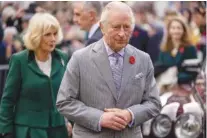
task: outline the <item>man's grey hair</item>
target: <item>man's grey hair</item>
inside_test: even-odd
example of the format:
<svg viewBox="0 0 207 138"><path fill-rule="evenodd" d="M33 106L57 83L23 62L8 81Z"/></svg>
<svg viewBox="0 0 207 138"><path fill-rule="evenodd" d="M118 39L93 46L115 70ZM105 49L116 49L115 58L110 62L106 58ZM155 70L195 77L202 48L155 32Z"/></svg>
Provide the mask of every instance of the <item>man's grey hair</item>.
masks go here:
<svg viewBox="0 0 207 138"><path fill-rule="evenodd" d="M102 24L106 24L108 22L108 18L110 14L110 12L116 11L116 9L120 9L119 10L122 8L118 8L120 7L118 6L126 8L128 11L131 19L132 27L133 29L135 25L135 19L132 9L126 4L122 2L111 2L107 4L103 10L103 12L102 12L100 21ZM124 10L123 12L125 12Z"/></svg>
<svg viewBox="0 0 207 138"><path fill-rule="evenodd" d="M94 12L96 12L98 17L100 17L100 14L101 16L103 5L102 7L102 2L98 1L86 1L82 4L84 5L84 9L87 10L91 10L92 9L96 11Z"/></svg>

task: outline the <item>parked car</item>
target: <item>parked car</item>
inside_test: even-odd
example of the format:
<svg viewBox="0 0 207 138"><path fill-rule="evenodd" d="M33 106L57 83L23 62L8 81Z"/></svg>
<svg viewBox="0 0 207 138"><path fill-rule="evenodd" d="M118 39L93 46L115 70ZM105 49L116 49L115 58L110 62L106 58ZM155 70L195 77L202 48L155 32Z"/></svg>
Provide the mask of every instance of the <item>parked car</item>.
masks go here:
<svg viewBox="0 0 207 138"><path fill-rule="evenodd" d="M152 119L146 122L142 126L142 130L144 138L202 138L206 137L206 99L206 80L205 65L201 65L197 64L199 62L185 62L191 64L185 64L187 70L198 74L195 80L191 85L174 85L171 90L164 93L160 96L160 99L163 107L162 107L160 115L159 115Z"/></svg>

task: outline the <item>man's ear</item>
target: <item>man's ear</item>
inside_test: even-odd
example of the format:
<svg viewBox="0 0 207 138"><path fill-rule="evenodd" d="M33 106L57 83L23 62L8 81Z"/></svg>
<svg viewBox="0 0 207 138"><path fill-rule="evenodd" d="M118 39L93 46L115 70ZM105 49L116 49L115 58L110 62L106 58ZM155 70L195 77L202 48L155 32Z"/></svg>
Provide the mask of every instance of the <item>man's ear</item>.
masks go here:
<svg viewBox="0 0 207 138"><path fill-rule="evenodd" d="M103 23L99 22L99 25L102 33L104 36L104 28L105 30Z"/></svg>
<svg viewBox="0 0 207 138"><path fill-rule="evenodd" d="M90 18L91 20L95 20L96 18L96 12L92 10L90 11L89 12Z"/></svg>

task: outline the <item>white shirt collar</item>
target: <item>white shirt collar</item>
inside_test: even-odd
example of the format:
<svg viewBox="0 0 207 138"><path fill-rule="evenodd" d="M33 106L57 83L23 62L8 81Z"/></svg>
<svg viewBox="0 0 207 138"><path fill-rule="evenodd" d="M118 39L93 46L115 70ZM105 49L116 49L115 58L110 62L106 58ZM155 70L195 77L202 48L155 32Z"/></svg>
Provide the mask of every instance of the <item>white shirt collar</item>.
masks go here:
<svg viewBox="0 0 207 138"><path fill-rule="evenodd" d="M94 33L95 33L99 26L99 22L95 23L97 24L93 24L89 31L88 38L91 38Z"/></svg>
<svg viewBox="0 0 207 138"><path fill-rule="evenodd" d="M103 38L103 41L106 49L106 51L108 55L109 56L114 53L115 53L108 45L105 41ZM125 49L126 48L122 48L118 53L123 57L124 57Z"/></svg>

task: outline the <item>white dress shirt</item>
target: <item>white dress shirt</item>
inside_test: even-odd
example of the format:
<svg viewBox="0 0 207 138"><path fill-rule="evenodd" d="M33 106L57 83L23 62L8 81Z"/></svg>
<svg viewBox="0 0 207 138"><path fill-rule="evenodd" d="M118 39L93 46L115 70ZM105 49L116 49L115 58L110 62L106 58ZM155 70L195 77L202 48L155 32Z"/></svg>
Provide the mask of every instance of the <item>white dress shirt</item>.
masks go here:
<svg viewBox="0 0 207 138"><path fill-rule="evenodd" d="M92 36L96 31L99 27L99 22L95 23L97 24L93 24L89 31L88 38L89 40Z"/></svg>
<svg viewBox="0 0 207 138"><path fill-rule="evenodd" d="M49 77L50 77L51 71L52 57L50 53L48 60L44 62L41 61L37 59L36 55L35 58L36 61L38 66L43 73Z"/></svg>

